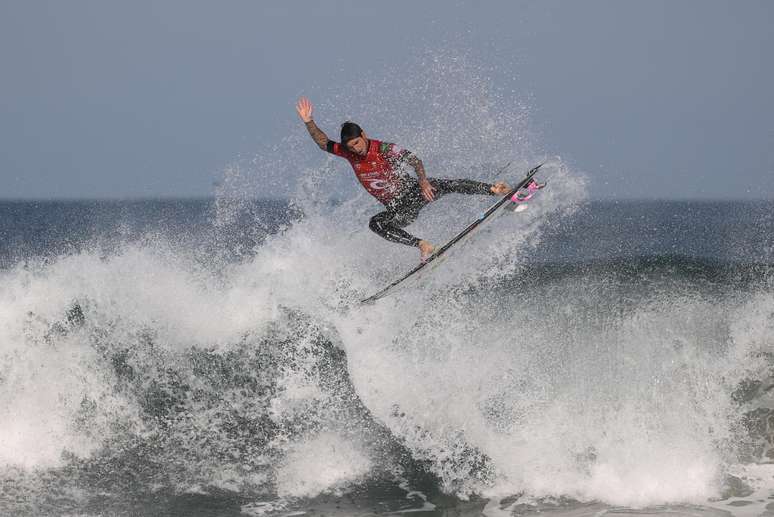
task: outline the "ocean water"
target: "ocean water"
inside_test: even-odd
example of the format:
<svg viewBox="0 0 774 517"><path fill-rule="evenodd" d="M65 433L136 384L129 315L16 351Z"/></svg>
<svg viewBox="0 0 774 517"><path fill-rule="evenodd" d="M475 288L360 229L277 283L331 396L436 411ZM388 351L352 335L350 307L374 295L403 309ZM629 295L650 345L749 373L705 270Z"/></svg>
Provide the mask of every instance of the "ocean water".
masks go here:
<svg viewBox="0 0 774 517"><path fill-rule="evenodd" d="M646 201L588 201L584 179L555 160L545 166L550 185L529 202L526 212L502 214L456 249L433 271L371 307L355 303L416 264L417 251L385 242L367 230L367 220L379 208L363 194L338 202L296 195L293 201L195 200L0 202L0 515L127 515L234 516L419 514L434 515L767 515L774 513L774 236L774 202ZM489 205L491 198L449 196L430 206L411 230L441 243ZM519 179L519 166L506 179Z"/></svg>

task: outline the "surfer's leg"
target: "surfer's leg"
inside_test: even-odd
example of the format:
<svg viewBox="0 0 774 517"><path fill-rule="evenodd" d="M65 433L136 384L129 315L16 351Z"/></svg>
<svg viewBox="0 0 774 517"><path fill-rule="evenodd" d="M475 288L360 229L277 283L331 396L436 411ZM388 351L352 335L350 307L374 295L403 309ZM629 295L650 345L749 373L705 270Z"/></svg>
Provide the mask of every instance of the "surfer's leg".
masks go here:
<svg viewBox="0 0 774 517"><path fill-rule="evenodd" d="M392 210L387 210L379 213L372 217L369 223L369 228L376 233L387 240L393 242L419 248L421 261L425 261L433 253L434 247L430 242L416 237L401 229L415 221L421 209L426 203L422 202L420 203L408 203L400 206L403 210L399 212Z"/></svg>
<svg viewBox="0 0 774 517"><path fill-rule="evenodd" d="M433 245L428 241L415 237L402 229L414 222L422 208L427 205L428 201L424 199L417 183L407 186L402 194L387 205L387 210L379 213L372 217L369 223L369 228L382 237L389 241L419 248L421 260L426 260L434 251Z"/></svg>
<svg viewBox="0 0 774 517"><path fill-rule="evenodd" d="M418 248L421 240L402 229L404 227L410 224L417 216L411 217L412 214L403 215L390 210L386 210L375 215L370 219L369 228L383 238L389 241Z"/></svg>
<svg viewBox="0 0 774 517"><path fill-rule="evenodd" d="M449 193L474 194L493 195L492 188L495 185L468 179L453 179L429 178L431 184L436 190L437 195L440 196Z"/></svg>

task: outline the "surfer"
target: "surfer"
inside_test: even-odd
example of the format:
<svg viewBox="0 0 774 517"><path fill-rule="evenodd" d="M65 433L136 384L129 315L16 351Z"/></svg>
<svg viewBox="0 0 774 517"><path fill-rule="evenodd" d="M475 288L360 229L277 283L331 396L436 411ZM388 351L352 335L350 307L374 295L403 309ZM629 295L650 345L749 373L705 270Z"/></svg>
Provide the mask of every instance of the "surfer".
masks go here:
<svg viewBox="0 0 774 517"><path fill-rule="evenodd" d="M348 121L341 125L340 143L331 141L323 131L318 128L312 117L313 106L307 98L301 97L296 106L296 110L314 141L323 150L348 160L362 186L387 209L370 218L369 229L389 241L419 248L422 262L433 254L434 247L429 241L415 237L402 229L415 221L423 207L447 193L503 195L511 191L505 182L490 184L467 179L452 179L428 178L421 160L414 154L393 144L370 139L358 125ZM417 178L410 177L401 170L403 164L408 164L415 170Z"/></svg>

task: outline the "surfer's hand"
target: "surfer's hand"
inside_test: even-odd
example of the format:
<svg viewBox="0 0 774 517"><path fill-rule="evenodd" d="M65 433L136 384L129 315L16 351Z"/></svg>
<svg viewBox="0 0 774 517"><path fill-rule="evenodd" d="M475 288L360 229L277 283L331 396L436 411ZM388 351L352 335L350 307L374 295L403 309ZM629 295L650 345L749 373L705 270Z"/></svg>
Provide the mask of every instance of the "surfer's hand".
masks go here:
<svg viewBox="0 0 774 517"><path fill-rule="evenodd" d="M419 181L420 188L422 192L423 197L429 202L434 200L434 189L428 180L425 178Z"/></svg>
<svg viewBox="0 0 774 517"><path fill-rule="evenodd" d="M312 120L312 115L313 107L309 99L305 97L301 97L296 105L296 109L300 117L305 124Z"/></svg>

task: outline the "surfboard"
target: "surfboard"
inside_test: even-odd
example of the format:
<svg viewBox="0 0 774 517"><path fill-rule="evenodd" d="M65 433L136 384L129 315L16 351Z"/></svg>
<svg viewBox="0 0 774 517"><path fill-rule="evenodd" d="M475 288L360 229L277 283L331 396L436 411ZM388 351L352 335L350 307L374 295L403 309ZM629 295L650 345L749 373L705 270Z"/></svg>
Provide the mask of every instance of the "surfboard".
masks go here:
<svg viewBox="0 0 774 517"><path fill-rule="evenodd" d="M528 172L523 180L522 180L498 201L489 208L477 219L439 248L425 261L421 263L399 278L391 283L381 290L374 294L362 300L360 304L371 304L391 293L401 284L424 269L432 265L441 259L447 251L461 241L488 219L495 215L503 206L509 203L518 203L518 199L513 199L521 189L528 185L530 181L543 164L539 164Z"/></svg>

